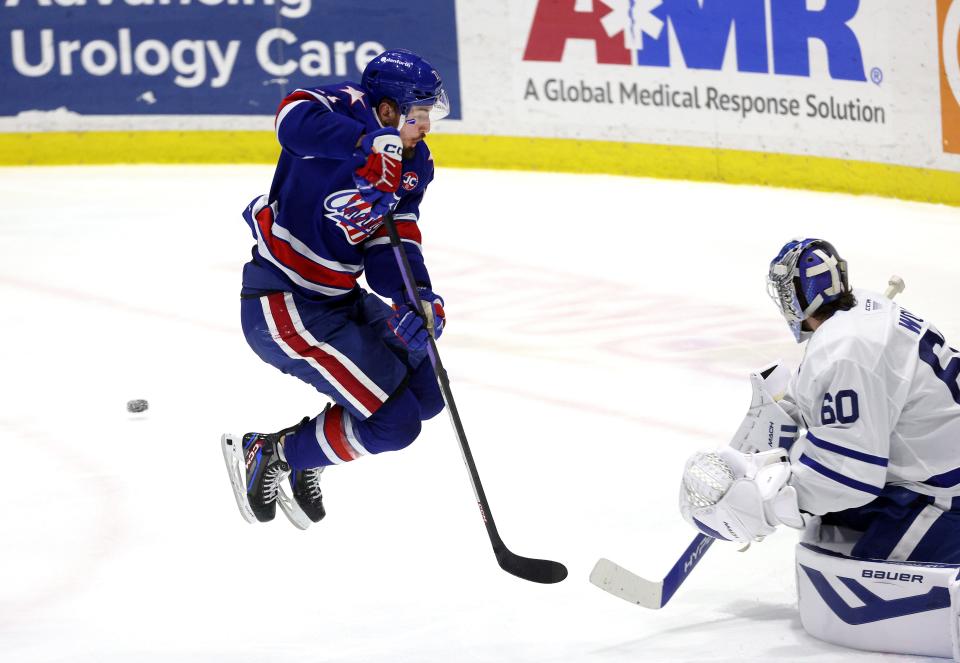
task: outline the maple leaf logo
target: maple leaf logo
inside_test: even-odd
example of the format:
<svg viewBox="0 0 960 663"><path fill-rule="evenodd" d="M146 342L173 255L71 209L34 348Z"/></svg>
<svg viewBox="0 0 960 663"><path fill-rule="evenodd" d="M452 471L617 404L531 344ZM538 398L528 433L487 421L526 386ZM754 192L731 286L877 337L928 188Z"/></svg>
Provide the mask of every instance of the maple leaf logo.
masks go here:
<svg viewBox="0 0 960 663"><path fill-rule="evenodd" d="M662 4L662 0L599 0L605 5L613 10L600 21L608 36L612 37L620 32L624 33L624 47L629 50L643 50L643 38L645 34L654 39L659 38L665 23L651 12Z"/></svg>

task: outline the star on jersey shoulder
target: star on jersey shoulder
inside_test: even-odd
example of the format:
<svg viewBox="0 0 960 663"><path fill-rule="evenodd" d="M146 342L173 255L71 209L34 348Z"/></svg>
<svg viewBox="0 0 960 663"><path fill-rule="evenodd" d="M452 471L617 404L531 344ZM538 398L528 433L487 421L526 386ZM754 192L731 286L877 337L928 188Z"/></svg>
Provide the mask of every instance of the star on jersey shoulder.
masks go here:
<svg viewBox="0 0 960 663"><path fill-rule="evenodd" d="M347 87L338 90L349 95L350 97L350 104L351 108L357 101L361 103L362 107L366 108L366 104L364 98L366 94L362 91L358 90L349 85L345 86Z"/></svg>

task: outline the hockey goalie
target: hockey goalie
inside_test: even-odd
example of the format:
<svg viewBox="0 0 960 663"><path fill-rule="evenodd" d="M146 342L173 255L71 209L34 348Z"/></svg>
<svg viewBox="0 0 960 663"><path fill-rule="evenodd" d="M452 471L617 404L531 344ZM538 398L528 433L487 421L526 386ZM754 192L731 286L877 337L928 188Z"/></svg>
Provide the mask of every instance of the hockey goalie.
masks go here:
<svg viewBox="0 0 960 663"><path fill-rule="evenodd" d="M904 309L885 295L849 288L847 265L830 243L815 238L789 241L770 264L768 288L798 342L807 342L803 359L796 373L774 364L750 376L754 394L747 415L727 448L694 454L685 465L679 504L684 518L709 537L742 545L760 541L781 525L803 530L796 557L799 608L804 629L819 639L864 650L960 658L958 627L960 536L960 354L929 321Z"/></svg>

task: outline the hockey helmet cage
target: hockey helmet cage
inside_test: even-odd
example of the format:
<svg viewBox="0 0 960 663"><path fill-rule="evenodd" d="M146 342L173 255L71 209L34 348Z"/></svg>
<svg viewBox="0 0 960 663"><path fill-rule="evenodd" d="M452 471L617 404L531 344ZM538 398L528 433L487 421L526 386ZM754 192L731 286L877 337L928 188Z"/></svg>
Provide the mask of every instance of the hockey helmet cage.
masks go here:
<svg viewBox="0 0 960 663"><path fill-rule="evenodd" d="M834 247L824 240L812 238L798 238L788 242L771 262L767 279L768 293L778 306L798 343L807 340L812 332L803 329L802 323L825 304L837 300L842 294L850 292L846 261L841 258Z"/></svg>

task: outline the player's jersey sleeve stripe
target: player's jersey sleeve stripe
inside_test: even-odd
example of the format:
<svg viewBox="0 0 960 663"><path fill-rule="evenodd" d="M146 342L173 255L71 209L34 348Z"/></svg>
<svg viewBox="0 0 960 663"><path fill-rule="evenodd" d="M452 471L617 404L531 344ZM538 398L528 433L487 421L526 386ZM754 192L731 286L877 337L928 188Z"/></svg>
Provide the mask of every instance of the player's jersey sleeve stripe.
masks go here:
<svg viewBox="0 0 960 663"><path fill-rule="evenodd" d="M846 448L817 437L808 431L806 436L810 443L819 448L824 450L867 463L884 467L888 467L889 459Z"/></svg>
<svg viewBox="0 0 960 663"><path fill-rule="evenodd" d="M396 228L401 241L415 246L422 251L422 236L418 225L413 221L401 221L395 215L394 219ZM390 243L389 233L385 225L382 225L364 245L365 249Z"/></svg>
<svg viewBox="0 0 960 663"><path fill-rule="evenodd" d="M327 110L331 110L330 104L321 94L307 90L302 89L298 89L283 99L278 106L275 116L275 129L279 134L279 128L282 121L294 106L304 102L318 102L325 106Z"/></svg>
<svg viewBox="0 0 960 663"><path fill-rule="evenodd" d="M303 287L329 295L345 294L355 287L357 279L355 273L338 271L328 266L336 263L328 260L326 266L297 251L297 247L306 248L302 243L296 240L286 230L274 223L274 209L270 206L265 206L254 215L258 242L258 253L264 258L281 269L292 280ZM339 265L345 268L355 267L352 265Z"/></svg>
<svg viewBox="0 0 960 663"><path fill-rule="evenodd" d="M398 235L402 239L412 240L418 244L422 243L422 237L419 227L415 222L409 221L405 221L398 219L395 215L394 220ZM389 240L389 232L385 225L381 225L373 235L373 239L386 238Z"/></svg>
<svg viewBox="0 0 960 663"><path fill-rule="evenodd" d="M860 491L874 495L880 495L883 489L848 477L819 463L808 456L805 453L800 456L799 461L819 474L841 484Z"/></svg>
<svg viewBox="0 0 960 663"><path fill-rule="evenodd" d="M951 488L960 484L960 468L959 468L931 477L922 483L935 487L942 488Z"/></svg>
<svg viewBox="0 0 960 663"><path fill-rule="evenodd" d="M275 119L275 130L278 140L280 139L280 131L283 121L286 117L297 105L310 102L303 100L297 100L283 106L281 108L278 112Z"/></svg>
<svg viewBox="0 0 960 663"><path fill-rule="evenodd" d="M378 238L369 240L365 243L364 248L368 249L376 246L389 245L391 240L387 237L385 238ZM414 246L422 251L422 245L412 240L401 239L401 242Z"/></svg>
<svg viewBox="0 0 960 663"><path fill-rule="evenodd" d="M329 344L319 342L305 329L297 311L291 293L275 293L262 298L265 317L273 337L288 356L305 360L316 370L364 416L371 416L389 396L365 374L352 361Z"/></svg>
<svg viewBox="0 0 960 663"><path fill-rule="evenodd" d="M362 265L347 263L343 263L333 260L325 258L317 254L304 243L299 240L287 229L274 220L271 228L273 237L286 242L301 256L310 261L337 273L344 273L356 276L362 272Z"/></svg>

